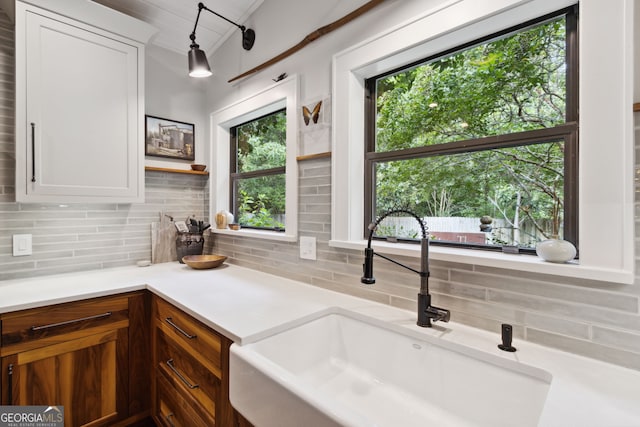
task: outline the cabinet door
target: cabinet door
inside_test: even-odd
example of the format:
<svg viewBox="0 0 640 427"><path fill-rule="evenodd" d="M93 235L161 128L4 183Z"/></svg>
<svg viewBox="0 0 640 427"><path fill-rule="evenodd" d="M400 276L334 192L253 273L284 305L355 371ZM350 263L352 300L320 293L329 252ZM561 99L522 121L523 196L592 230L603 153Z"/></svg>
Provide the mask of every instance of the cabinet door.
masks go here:
<svg viewBox="0 0 640 427"><path fill-rule="evenodd" d="M65 426L72 427L88 425L95 426L110 425L126 411L126 402L120 398L123 385L119 380L118 363L119 354L126 350L127 328L105 332L66 342L23 352L2 358L2 404L23 405L49 405L64 406L65 414Z"/></svg>
<svg viewBox="0 0 640 427"><path fill-rule="evenodd" d="M16 195L18 201L50 202L97 201L129 202L142 201L143 193L141 185L143 181L140 104L140 47L121 38L18 2L16 16L16 105L17 182Z"/></svg>

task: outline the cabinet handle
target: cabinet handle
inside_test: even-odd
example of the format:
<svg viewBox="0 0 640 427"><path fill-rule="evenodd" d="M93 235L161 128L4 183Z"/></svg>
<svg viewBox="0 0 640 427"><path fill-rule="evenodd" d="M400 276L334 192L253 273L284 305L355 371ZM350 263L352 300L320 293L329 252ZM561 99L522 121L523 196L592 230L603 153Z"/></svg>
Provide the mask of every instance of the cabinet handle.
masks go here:
<svg viewBox="0 0 640 427"><path fill-rule="evenodd" d="M172 420L172 419L174 416L174 414L172 413L170 413L166 415L165 418L170 426L171 427L175 427L175 425Z"/></svg>
<svg viewBox="0 0 640 427"><path fill-rule="evenodd" d="M31 181L35 183L36 182L35 161L35 123L31 122L31 134L32 156L32 177Z"/></svg>
<svg viewBox="0 0 640 427"><path fill-rule="evenodd" d="M187 338L189 339L193 339L197 337L197 335L193 335L188 333L181 328L172 321L172 317L168 317L164 320L176 330Z"/></svg>
<svg viewBox="0 0 640 427"><path fill-rule="evenodd" d="M113 312L107 312L100 314L86 317L82 318L55 323L39 326L32 326L30 331L37 331L66 325L78 322L81 322L89 320L93 320L111 316Z"/></svg>
<svg viewBox="0 0 640 427"><path fill-rule="evenodd" d="M13 405L13 364L9 364L8 367L8 400L7 404L9 405Z"/></svg>
<svg viewBox="0 0 640 427"><path fill-rule="evenodd" d="M199 385L197 384L193 385L174 367L173 363L173 359L169 359L166 363L169 367L180 379L187 387L191 389L195 389L199 387Z"/></svg>

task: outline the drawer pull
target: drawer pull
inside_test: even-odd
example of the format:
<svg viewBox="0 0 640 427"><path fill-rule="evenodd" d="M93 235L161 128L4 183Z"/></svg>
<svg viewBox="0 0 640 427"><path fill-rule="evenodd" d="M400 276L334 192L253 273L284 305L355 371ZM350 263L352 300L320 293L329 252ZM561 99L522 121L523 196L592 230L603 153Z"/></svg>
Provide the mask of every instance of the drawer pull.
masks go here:
<svg viewBox="0 0 640 427"><path fill-rule="evenodd" d="M68 325L74 323L103 318L111 316L113 312L104 313L92 316L76 319L55 323L39 326L32 326L30 331L38 331L56 327Z"/></svg>
<svg viewBox="0 0 640 427"><path fill-rule="evenodd" d="M172 419L174 416L174 414L172 413L168 413L170 414L165 415L165 418L167 422L170 426L171 427L175 427L175 425L172 420Z"/></svg>
<svg viewBox="0 0 640 427"><path fill-rule="evenodd" d="M7 405L13 405L13 364L9 364L8 369L8 400Z"/></svg>
<svg viewBox="0 0 640 427"><path fill-rule="evenodd" d="M193 335L188 333L181 328L172 321L172 317L168 317L164 320L170 325L177 331L184 336L189 339L193 339L197 337L197 335Z"/></svg>
<svg viewBox="0 0 640 427"><path fill-rule="evenodd" d="M199 385L197 384L193 385L174 367L173 363L173 359L169 359L166 363L169 367L181 380L187 387L191 389L195 389L199 387Z"/></svg>

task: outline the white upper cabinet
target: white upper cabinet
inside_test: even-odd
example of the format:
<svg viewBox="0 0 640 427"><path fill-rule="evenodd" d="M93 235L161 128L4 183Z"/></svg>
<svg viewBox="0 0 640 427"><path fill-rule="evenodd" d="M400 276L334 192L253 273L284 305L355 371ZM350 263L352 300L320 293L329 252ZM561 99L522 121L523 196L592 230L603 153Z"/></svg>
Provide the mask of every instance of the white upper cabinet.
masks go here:
<svg viewBox="0 0 640 427"><path fill-rule="evenodd" d="M16 2L16 199L20 202L98 202L131 203L144 201L144 43L86 23L71 18L69 12L58 13L29 4ZM110 11L101 8L97 21L104 20ZM91 3L77 0L76 5Z"/></svg>

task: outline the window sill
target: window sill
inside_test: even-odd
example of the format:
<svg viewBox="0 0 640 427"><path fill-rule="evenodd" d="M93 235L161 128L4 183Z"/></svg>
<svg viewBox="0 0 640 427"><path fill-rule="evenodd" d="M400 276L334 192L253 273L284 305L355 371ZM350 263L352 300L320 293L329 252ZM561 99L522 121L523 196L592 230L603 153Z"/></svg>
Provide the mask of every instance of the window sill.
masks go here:
<svg viewBox="0 0 640 427"><path fill-rule="evenodd" d="M624 270L606 269L581 265L578 261L574 261L562 264L546 262L536 256L520 254L508 254L496 252L468 249L433 246L429 247L429 258L433 260L481 266L536 273L562 276L567 277L623 283L633 283L634 275ZM371 244L377 252L387 255L398 255L419 258L420 254L420 249L418 245L403 243L395 243L375 241ZM356 241L350 241L330 240L329 246L338 248L364 250L367 244L366 240Z"/></svg>
<svg viewBox="0 0 640 427"><path fill-rule="evenodd" d="M214 229L212 228L210 233L215 234L229 235L234 237L253 238L285 242L297 242L297 236L280 232L266 230L246 229L235 230L227 229Z"/></svg>

